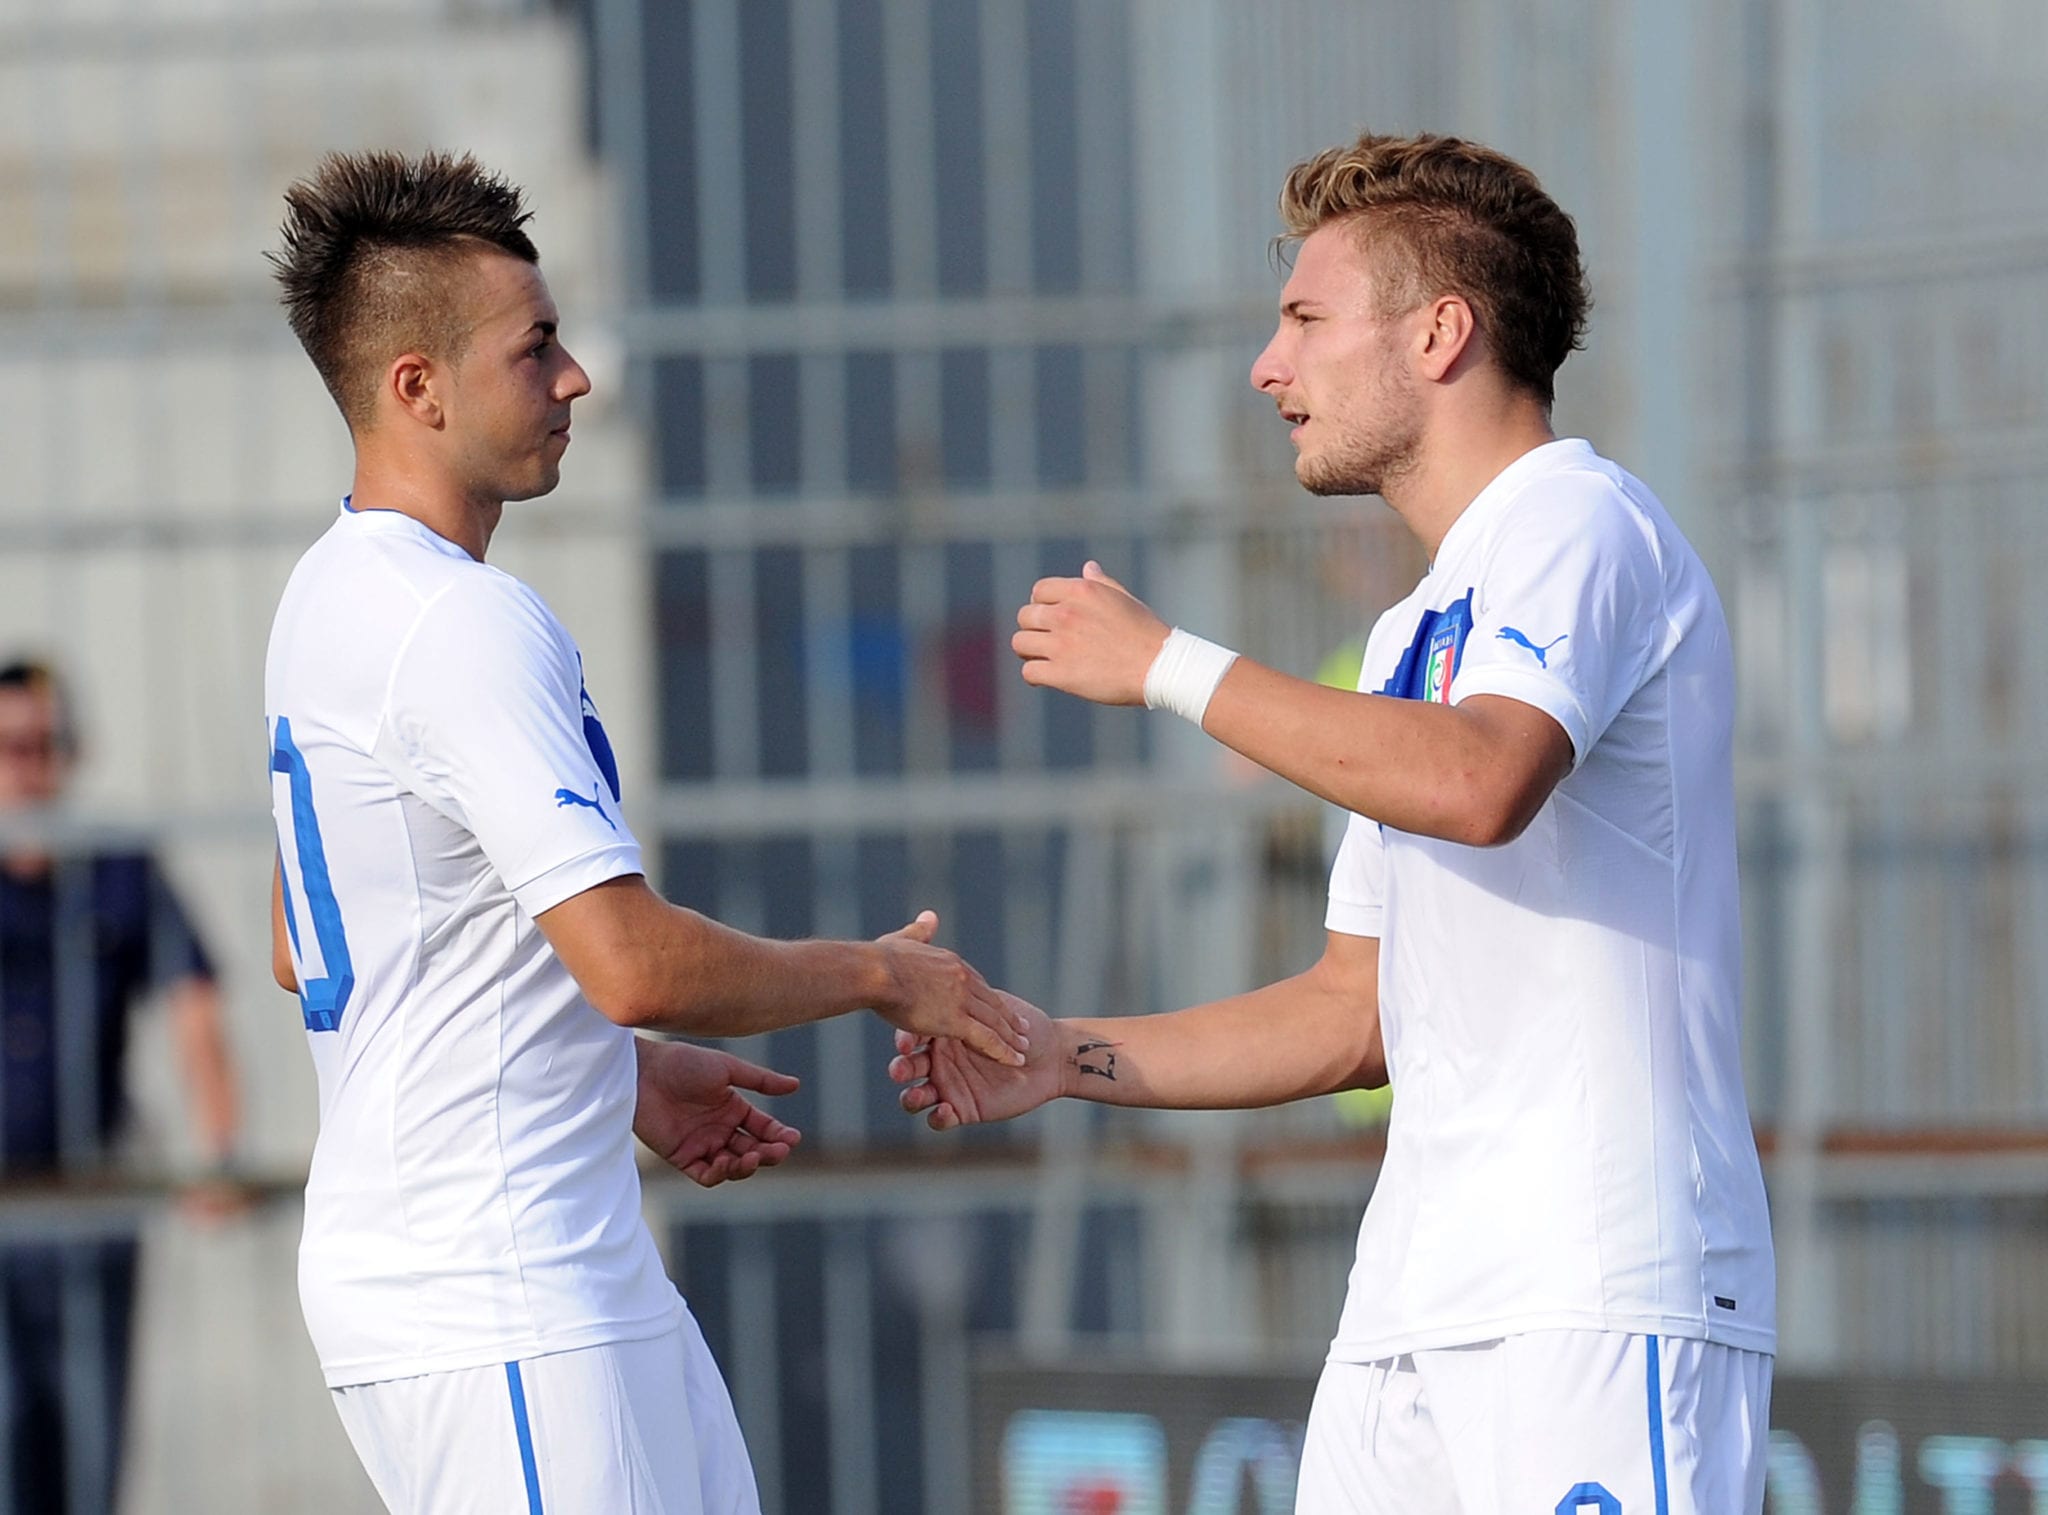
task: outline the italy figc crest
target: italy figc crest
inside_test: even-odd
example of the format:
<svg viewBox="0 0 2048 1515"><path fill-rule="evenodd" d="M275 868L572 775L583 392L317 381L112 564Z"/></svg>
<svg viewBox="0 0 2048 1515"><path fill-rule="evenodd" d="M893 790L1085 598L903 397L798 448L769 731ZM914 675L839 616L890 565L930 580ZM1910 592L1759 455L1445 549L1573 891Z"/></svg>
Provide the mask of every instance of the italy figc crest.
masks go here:
<svg viewBox="0 0 2048 1515"><path fill-rule="evenodd" d="M1421 698L1427 702L1448 703L1462 640L1459 627L1449 624L1440 624L1431 637L1428 645Z"/></svg>
<svg viewBox="0 0 2048 1515"><path fill-rule="evenodd" d="M1465 596L1443 610L1425 612L1393 676L1381 687L1382 694L1437 703L1450 703L1452 686L1465 644L1473 626L1472 592L1468 590Z"/></svg>

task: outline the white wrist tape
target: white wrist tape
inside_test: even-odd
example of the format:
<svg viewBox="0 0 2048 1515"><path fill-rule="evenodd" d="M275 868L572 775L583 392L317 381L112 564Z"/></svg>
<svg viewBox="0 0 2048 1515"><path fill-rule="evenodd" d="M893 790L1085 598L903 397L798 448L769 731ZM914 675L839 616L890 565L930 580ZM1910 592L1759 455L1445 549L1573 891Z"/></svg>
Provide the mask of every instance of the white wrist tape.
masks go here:
<svg viewBox="0 0 2048 1515"><path fill-rule="evenodd" d="M1240 654L1174 627L1148 670L1143 687L1144 703L1148 708L1170 710L1200 727L1209 704L1224 675Z"/></svg>

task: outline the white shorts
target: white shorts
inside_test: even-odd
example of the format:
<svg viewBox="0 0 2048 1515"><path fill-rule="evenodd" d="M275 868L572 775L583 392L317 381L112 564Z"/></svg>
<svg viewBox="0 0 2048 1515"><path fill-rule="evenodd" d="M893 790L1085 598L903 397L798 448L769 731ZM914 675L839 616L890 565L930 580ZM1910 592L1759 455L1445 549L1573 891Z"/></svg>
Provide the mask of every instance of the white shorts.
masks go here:
<svg viewBox="0 0 2048 1515"><path fill-rule="evenodd" d="M1761 1515L1773 1360L1766 1354L1696 1340L1589 1331L1547 1331L1363 1364L1329 1361L1322 1372L1308 1423L1295 1515Z"/></svg>
<svg viewBox="0 0 2048 1515"><path fill-rule="evenodd" d="M761 1515L754 1475L726 1388L696 1322L686 1311L681 1325L661 1337L562 1352L516 1362L354 1386L332 1391L343 1425L377 1492L394 1515Z"/></svg>

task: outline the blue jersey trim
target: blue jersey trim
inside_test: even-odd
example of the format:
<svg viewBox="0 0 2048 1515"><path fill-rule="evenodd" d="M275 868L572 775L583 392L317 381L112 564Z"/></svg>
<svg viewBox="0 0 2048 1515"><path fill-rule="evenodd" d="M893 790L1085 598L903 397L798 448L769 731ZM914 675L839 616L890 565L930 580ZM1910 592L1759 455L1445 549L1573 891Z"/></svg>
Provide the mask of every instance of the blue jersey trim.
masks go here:
<svg viewBox="0 0 2048 1515"><path fill-rule="evenodd" d="M1647 1388L1649 1431L1654 1493L1655 1515L1669 1515L1669 1507L1664 1445L1662 1406L1659 1337L1650 1334L1647 1338Z"/></svg>
<svg viewBox="0 0 2048 1515"><path fill-rule="evenodd" d="M537 1465L519 1363L506 1362L505 1366L527 1495L529 1515L544 1515Z"/></svg>
<svg viewBox="0 0 2048 1515"><path fill-rule="evenodd" d="M1475 623L1473 604L1476 588L1468 588L1465 595L1441 611L1424 611L1420 617L1413 638L1379 692L1392 697L1448 703L1450 687L1463 658L1464 648Z"/></svg>

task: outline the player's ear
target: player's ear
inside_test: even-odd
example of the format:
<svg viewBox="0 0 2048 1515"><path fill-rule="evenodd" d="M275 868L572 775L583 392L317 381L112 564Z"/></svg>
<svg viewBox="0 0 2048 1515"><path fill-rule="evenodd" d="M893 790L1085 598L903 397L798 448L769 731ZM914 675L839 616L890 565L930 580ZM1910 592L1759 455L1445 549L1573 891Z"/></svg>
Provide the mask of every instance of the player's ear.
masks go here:
<svg viewBox="0 0 2048 1515"><path fill-rule="evenodd" d="M1468 302L1458 294L1442 294L1421 308L1422 319L1415 334L1415 352L1424 377L1436 382L1443 380L1476 340L1476 319Z"/></svg>
<svg viewBox="0 0 2048 1515"><path fill-rule="evenodd" d="M421 354L409 352L396 358L387 370L382 398L388 400L401 413L413 420L437 430L444 424L442 398L439 392L439 373L435 365Z"/></svg>

